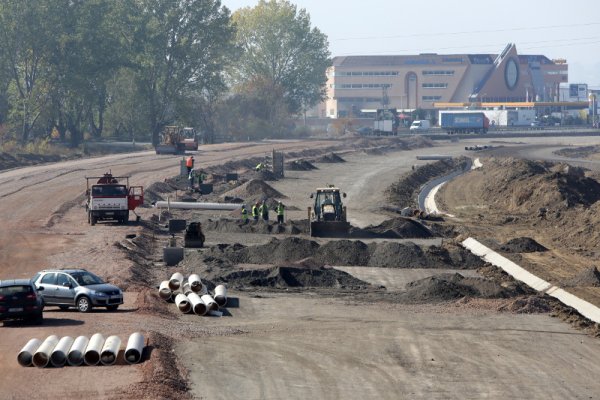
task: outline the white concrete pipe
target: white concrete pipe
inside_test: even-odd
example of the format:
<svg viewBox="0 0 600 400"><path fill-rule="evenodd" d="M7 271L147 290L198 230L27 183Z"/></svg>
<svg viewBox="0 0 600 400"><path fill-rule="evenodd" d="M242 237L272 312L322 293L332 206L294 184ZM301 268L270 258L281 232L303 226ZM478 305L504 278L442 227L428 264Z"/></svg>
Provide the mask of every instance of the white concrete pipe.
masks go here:
<svg viewBox="0 0 600 400"><path fill-rule="evenodd" d="M27 343L21 350L17 356L17 360L20 365L24 367L28 367L32 365L33 354L35 353L40 346L42 342L36 338L31 338Z"/></svg>
<svg viewBox="0 0 600 400"><path fill-rule="evenodd" d="M204 285L202 283L200 276L197 274L191 274L188 279L188 282L190 286L191 290L197 293L201 292L202 289Z"/></svg>
<svg viewBox="0 0 600 400"><path fill-rule="evenodd" d="M205 303L209 312L212 311L218 311L219 307L218 305L213 298L213 297L208 294L206 294L201 296L201 300Z"/></svg>
<svg viewBox="0 0 600 400"><path fill-rule="evenodd" d="M116 362L120 348L121 344L121 339L117 336L113 335L108 337L104 343L100 356L100 360L103 365L112 365Z"/></svg>
<svg viewBox="0 0 600 400"><path fill-rule="evenodd" d="M96 365L100 362L100 356L101 352L105 339L102 334L96 333L91 337L87 346L84 353L84 363L91 366Z"/></svg>
<svg viewBox="0 0 600 400"><path fill-rule="evenodd" d="M128 340L124 356L125 360L128 364L133 364L137 363L141 361L144 344L144 338L142 334L138 332L131 334Z"/></svg>
<svg viewBox="0 0 600 400"><path fill-rule="evenodd" d="M188 298L191 304L193 312L197 315L201 315L201 316L205 315L208 311L208 309L205 303L204 303L199 295L195 293L188 294Z"/></svg>
<svg viewBox="0 0 600 400"><path fill-rule="evenodd" d="M223 307L226 305L227 301L227 294L225 285L219 285L215 287L214 292L214 299L219 306L219 307Z"/></svg>
<svg viewBox="0 0 600 400"><path fill-rule="evenodd" d="M68 353L67 357L67 361L69 365L74 366L78 366L84 363L84 353L87 346L88 346L89 340L86 336L80 336L75 339Z"/></svg>
<svg viewBox="0 0 600 400"><path fill-rule="evenodd" d="M161 282L159 288L159 297L162 299L167 301L171 299L172 291L169 286L169 281L167 280Z"/></svg>
<svg viewBox="0 0 600 400"><path fill-rule="evenodd" d="M61 338L51 354L50 359L52 366L57 367L62 367L66 364L67 360L67 355L71 347L74 342L73 338L69 336L66 336Z"/></svg>
<svg viewBox="0 0 600 400"><path fill-rule="evenodd" d="M182 313L188 313L191 311L192 307L190 302L188 298L185 294L181 293L176 296L175 301L176 304L179 309Z"/></svg>
<svg viewBox="0 0 600 400"><path fill-rule="evenodd" d="M50 360L50 356L52 352L58 343L59 339L56 335L52 335L47 337L34 354L32 360L34 366L42 368L48 365Z"/></svg>
<svg viewBox="0 0 600 400"><path fill-rule="evenodd" d="M182 290L176 290L171 293L171 297L169 301L171 302L175 302L176 297L183 292L180 291Z"/></svg>
<svg viewBox="0 0 600 400"><path fill-rule="evenodd" d="M186 283L183 283L182 290L183 294L187 295L186 296L193 292L191 288L189 283L188 282L184 282Z"/></svg>
<svg viewBox="0 0 600 400"><path fill-rule="evenodd" d="M179 272L175 272L171 277L169 281L169 288L174 291L180 288L184 279L183 275Z"/></svg>
<svg viewBox="0 0 600 400"><path fill-rule="evenodd" d="M154 206L158 208L190 209L215 210L228 210L233 211L241 208L241 204L229 203L213 203L205 202L201 203L195 202L177 202L157 201Z"/></svg>

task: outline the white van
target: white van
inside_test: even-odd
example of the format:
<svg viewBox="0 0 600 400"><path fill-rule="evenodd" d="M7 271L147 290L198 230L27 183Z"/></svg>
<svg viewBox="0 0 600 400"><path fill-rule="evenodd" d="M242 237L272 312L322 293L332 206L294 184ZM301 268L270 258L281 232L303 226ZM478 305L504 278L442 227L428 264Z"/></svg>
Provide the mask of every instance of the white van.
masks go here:
<svg viewBox="0 0 600 400"><path fill-rule="evenodd" d="M416 120L414 121L413 121L410 127L410 131L415 133L420 132L426 132L429 130L430 126L430 121L426 120Z"/></svg>

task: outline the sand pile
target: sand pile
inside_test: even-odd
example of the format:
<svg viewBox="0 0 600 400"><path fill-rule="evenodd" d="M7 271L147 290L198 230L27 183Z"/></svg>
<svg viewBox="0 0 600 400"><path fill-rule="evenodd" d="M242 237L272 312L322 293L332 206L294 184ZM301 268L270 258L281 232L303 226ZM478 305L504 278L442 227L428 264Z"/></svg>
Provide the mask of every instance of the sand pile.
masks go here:
<svg viewBox="0 0 600 400"><path fill-rule="evenodd" d="M574 276L574 277L563 282L562 285L566 287L579 287L577 286L586 287L600 287L600 273L596 267L591 267L586 269Z"/></svg>
<svg viewBox="0 0 600 400"><path fill-rule="evenodd" d="M306 160L296 160L285 163L285 167L287 170L296 171L307 171L311 170L318 169L315 165L310 162Z"/></svg>
<svg viewBox="0 0 600 400"><path fill-rule="evenodd" d="M542 252L549 250L534 240L534 239L527 237L520 237L518 238L514 238L508 241L500 247L500 250L511 253L519 253Z"/></svg>
<svg viewBox="0 0 600 400"><path fill-rule="evenodd" d="M346 162L343 158L338 155L334 153L330 153L322 156L316 159L315 162L320 163L337 163Z"/></svg>

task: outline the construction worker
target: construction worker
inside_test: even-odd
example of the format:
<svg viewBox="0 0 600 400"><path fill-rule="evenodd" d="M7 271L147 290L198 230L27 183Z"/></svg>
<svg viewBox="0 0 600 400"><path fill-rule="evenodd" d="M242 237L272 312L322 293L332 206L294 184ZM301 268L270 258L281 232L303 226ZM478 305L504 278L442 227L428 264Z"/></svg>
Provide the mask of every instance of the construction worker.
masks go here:
<svg viewBox="0 0 600 400"><path fill-rule="evenodd" d="M201 185L202 185L205 179L206 179L206 175L204 174L202 170L201 170L196 174L198 178L198 184Z"/></svg>
<svg viewBox="0 0 600 400"><path fill-rule="evenodd" d="M259 208L259 212L262 217L262 218L264 221L268 221L269 219L269 212L268 207L265 202L264 199L263 201Z"/></svg>
<svg viewBox="0 0 600 400"><path fill-rule="evenodd" d="M284 221L284 214L285 206L281 203L283 202L279 201L276 208L277 218L277 220L278 224L282 224Z"/></svg>
<svg viewBox="0 0 600 400"><path fill-rule="evenodd" d="M258 221L259 217L259 203L257 202L252 208L252 216L255 221Z"/></svg>
<svg viewBox="0 0 600 400"><path fill-rule="evenodd" d="M241 214L243 223L246 224L248 223L248 213L245 205L242 205L241 210Z"/></svg>
<svg viewBox="0 0 600 400"><path fill-rule="evenodd" d="M186 159L186 166L188 174L190 173L194 166L194 158L195 157L191 156Z"/></svg>
<svg viewBox="0 0 600 400"><path fill-rule="evenodd" d="M194 180L196 173L195 175L195 171L193 168L189 170L189 174L188 176L189 182L189 186L192 191L194 187Z"/></svg>

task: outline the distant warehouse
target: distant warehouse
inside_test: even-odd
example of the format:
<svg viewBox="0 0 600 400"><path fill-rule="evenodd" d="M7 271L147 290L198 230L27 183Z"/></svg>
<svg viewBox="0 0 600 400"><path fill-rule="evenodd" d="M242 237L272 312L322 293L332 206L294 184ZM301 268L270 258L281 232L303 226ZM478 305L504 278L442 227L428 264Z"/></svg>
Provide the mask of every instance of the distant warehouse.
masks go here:
<svg viewBox="0 0 600 400"><path fill-rule="evenodd" d="M332 67L328 70L327 99L318 108L319 117L334 118L359 115L362 109L393 108L401 110L420 108L430 110L435 109L434 103L448 103L485 102L489 103L550 102L559 100L560 84L568 82L568 66L565 60L551 60L542 55L518 55L515 44L510 43L500 54L454 54L450 55L428 54L393 56L347 56L334 58Z"/></svg>

